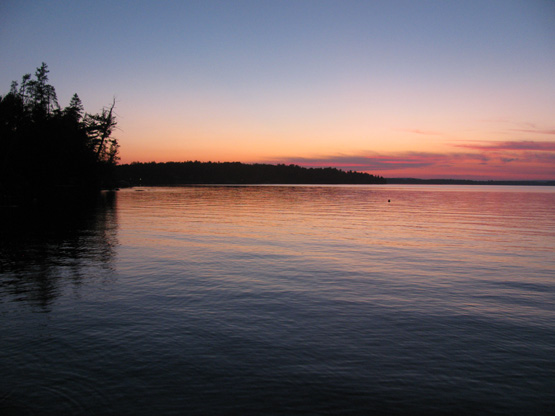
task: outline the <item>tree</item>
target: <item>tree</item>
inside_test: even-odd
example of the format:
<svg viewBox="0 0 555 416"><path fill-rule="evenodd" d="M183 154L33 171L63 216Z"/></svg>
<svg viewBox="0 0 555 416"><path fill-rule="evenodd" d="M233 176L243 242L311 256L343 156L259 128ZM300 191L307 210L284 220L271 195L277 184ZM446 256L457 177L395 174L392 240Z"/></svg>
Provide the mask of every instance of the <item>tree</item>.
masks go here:
<svg viewBox="0 0 555 416"><path fill-rule="evenodd" d="M47 65L43 62L41 66L35 71L35 80L29 80L25 83L22 82L22 85L25 85L29 91L32 109L36 117L43 117L52 115L53 111L60 108L59 107L56 94L54 87L48 83L48 75L49 71Z"/></svg>
<svg viewBox="0 0 555 416"><path fill-rule="evenodd" d="M116 140L110 137L117 124L114 113L115 103L115 98L109 108L105 107L100 114L90 115L87 114L85 118L85 125L98 161L111 164L116 161L117 153L119 146Z"/></svg>
<svg viewBox="0 0 555 416"><path fill-rule="evenodd" d="M76 92L72 97L69 104L63 111L64 116L67 117L76 122L80 122L83 116L84 112L84 107L79 97Z"/></svg>

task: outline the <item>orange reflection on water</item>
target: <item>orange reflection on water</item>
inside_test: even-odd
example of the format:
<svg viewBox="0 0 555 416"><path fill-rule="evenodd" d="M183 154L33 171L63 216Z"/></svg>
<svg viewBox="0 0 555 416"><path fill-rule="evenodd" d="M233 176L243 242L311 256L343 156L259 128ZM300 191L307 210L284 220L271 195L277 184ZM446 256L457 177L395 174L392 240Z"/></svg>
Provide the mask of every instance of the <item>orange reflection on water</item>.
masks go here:
<svg viewBox="0 0 555 416"><path fill-rule="evenodd" d="M439 261L448 258L459 264L471 264L478 259L497 263L507 261L506 255L515 253L509 261L524 265L530 260L526 257L518 258L518 252L532 250L544 251L552 247L555 234L555 193L549 188L541 192L536 188L437 186L209 186L178 188L145 188L144 193L126 189L120 193L123 227L126 231L127 243L141 250L175 253L192 249L214 255L245 254L253 261L269 255L327 261L344 270L366 268L374 270L381 266L363 259L372 257L389 258L387 266L406 271L411 268L409 258L426 253L425 261Z"/></svg>

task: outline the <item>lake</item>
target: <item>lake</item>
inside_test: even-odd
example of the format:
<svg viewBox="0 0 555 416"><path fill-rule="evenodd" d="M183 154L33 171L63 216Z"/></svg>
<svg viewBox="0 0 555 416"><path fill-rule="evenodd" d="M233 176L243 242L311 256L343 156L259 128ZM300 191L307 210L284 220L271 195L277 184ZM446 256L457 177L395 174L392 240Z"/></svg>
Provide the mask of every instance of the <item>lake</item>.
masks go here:
<svg viewBox="0 0 555 416"><path fill-rule="evenodd" d="M134 188L105 193L87 208L63 207L41 211L2 210L0 246L0 413L23 415L47 414L180 415L242 415L495 414L552 414L555 402L555 189L551 187L376 185L372 186L213 186Z"/></svg>

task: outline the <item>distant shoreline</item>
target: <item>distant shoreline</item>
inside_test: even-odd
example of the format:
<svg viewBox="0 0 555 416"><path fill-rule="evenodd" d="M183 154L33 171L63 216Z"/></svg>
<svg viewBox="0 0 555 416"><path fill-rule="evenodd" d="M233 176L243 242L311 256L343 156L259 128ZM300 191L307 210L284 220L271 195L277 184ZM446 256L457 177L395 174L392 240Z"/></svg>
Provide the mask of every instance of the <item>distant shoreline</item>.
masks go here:
<svg viewBox="0 0 555 416"><path fill-rule="evenodd" d="M193 185L214 185L287 184L385 184L386 180L382 177L360 172L340 170L336 168L306 168L295 165L247 164L236 162L209 162L187 161L188 162L142 163L135 163L116 166L115 171L120 187L129 186Z"/></svg>
<svg viewBox="0 0 555 416"><path fill-rule="evenodd" d="M477 180L455 179L388 178L355 171L344 171L333 167L319 168L306 168L295 165L247 164L239 162L209 162L188 161L184 162L157 162L122 164L115 167L119 187L142 186L220 185L309 184L388 184L419 185L481 185L526 186L555 186L555 180Z"/></svg>
<svg viewBox="0 0 555 416"><path fill-rule="evenodd" d="M412 185L410 184L421 185L485 185L518 186L555 186L555 180L475 180L453 179L429 179L407 178L386 178L387 184L405 184Z"/></svg>

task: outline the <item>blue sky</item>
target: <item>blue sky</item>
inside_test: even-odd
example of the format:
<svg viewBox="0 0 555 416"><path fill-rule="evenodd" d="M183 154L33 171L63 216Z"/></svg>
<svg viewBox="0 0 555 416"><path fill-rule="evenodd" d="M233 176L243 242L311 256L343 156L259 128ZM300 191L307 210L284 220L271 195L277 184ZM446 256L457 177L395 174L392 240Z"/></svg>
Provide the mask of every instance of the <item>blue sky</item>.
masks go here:
<svg viewBox="0 0 555 416"><path fill-rule="evenodd" d="M97 112L116 96L122 162L140 161L197 160L290 163L333 166L368 171L385 176L504 178L555 178L555 2L550 0L506 1L171 1L7 1L0 4L0 92L8 92L10 83L46 62L61 105L66 105L74 92L78 92L88 112Z"/></svg>

